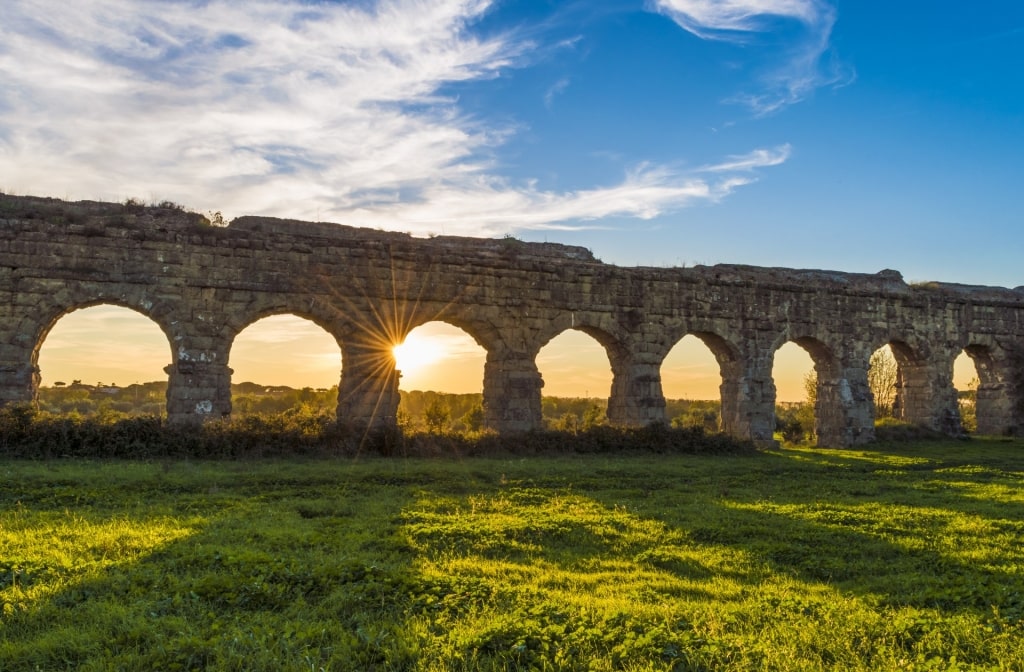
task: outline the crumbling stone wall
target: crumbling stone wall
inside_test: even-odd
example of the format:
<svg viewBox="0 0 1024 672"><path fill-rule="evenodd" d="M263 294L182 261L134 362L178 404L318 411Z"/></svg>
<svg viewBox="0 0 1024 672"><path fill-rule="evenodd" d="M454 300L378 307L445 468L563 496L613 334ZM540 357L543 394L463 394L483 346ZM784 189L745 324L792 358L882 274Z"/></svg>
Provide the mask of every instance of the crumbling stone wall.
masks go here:
<svg viewBox="0 0 1024 672"><path fill-rule="evenodd" d="M429 239L329 224L243 217L224 227L211 227L202 217L177 209L0 196L0 404L34 400L40 378L37 364L40 345L58 318L73 310L102 303L124 306L148 316L163 330L170 346L167 410L171 422L192 422L231 414L229 352L237 333L264 316L289 313L315 321L338 341L343 356L338 405L338 418L355 423L386 426L396 421L398 378L390 348L418 325L439 319L467 331L487 352L483 384L486 424L502 432L540 427L542 379L535 362L540 348L566 329L579 329L595 337L607 351L613 375L607 416L618 424L665 422L661 363L678 340L691 333L708 345L720 364L723 425L727 432L757 441L771 441L774 424L773 357L779 346L792 340L809 351L818 373L817 434L822 445L849 446L873 439L873 402L866 378L871 352L891 343L901 368L898 404L904 419L955 434L961 430L952 374L953 359L964 349L975 360L981 383L978 392L978 429L990 433L1019 432L1023 411L1020 354L1024 349L1024 290L937 284L909 287L896 271L865 274L723 265L682 268L623 268L602 263L580 247L441 236Z"/></svg>

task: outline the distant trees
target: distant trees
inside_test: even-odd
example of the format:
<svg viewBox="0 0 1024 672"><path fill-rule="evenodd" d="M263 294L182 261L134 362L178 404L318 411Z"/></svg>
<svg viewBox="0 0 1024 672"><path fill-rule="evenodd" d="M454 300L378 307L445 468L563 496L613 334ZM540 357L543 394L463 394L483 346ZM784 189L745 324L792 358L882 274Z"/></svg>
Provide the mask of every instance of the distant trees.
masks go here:
<svg viewBox="0 0 1024 672"><path fill-rule="evenodd" d="M454 394L431 391L407 391L401 390L398 414L400 426L411 430L422 429L433 432L454 431L481 431L484 421L483 400L482 393Z"/></svg>
<svg viewBox="0 0 1024 672"><path fill-rule="evenodd" d="M818 383L816 371L812 369L803 377L803 384L805 392L805 401L794 403L776 404L775 415L776 430L781 436L784 441L791 443L800 443L813 440L815 435L815 414Z"/></svg>
<svg viewBox="0 0 1024 672"><path fill-rule="evenodd" d="M76 380L69 385L55 383L53 387L40 387L38 398L40 411L57 415L77 414L83 416L114 413L125 416L163 416L166 412L167 381L157 381L120 387L106 384L88 385ZM316 414L334 414L337 404L338 388L316 389L308 387L297 390L286 386L266 386L250 383L232 385L233 414L240 417L254 415L275 414L298 410Z"/></svg>
<svg viewBox="0 0 1024 672"><path fill-rule="evenodd" d="M316 389L309 387L297 389L286 386L266 386L255 383L247 382L232 385L232 414L238 416L273 414L282 413L291 410L301 410L308 413L332 415L336 411L338 392L337 386Z"/></svg>
<svg viewBox="0 0 1024 672"><path fill-rule="evenodd" d="M478 432L484 428L485 414L481 403L475 405L461 417L461 422L469 432Z"/></svg>
<svg viewBox="0 0 1024 672"><path fill-rule="evenodd" d="M451 410L439 397L435 397L427 407L423 410L423 419L428 430L434 433L439 433L448 428L451 420Z"/></svg>
<svg viewBox="0 0 1024 672"><path fill-rule="evenodd" d="M887 345L875 351L870 358L867 376L869 388L874 398L875 418L891 417L894 415L899 369L898 363L893 355L891 347Z"/></svg>
<svg viewBox="0 0 1024 672"><path fill-rule="evenodd" d="M41 387L39 391L39 409L43 413L112 419L136 416L165 416L167 383L162 381L118 387L111 385L89 385L76 380L70 384ZM437 432L480 432L486 428L482 393L452 394L429 391L401 391L397 423L403 430ZM291 417L334 416L337 406L339 388L295 388L244 382L232 385L232 417L239 419L284 415ZM608 424L605 398L583 398L542 397L543 425L549 429L577 432ZM674 428L701 428L707 432L719 432L721 403L717 400L666 400L666 417Z"/></svg>
<svg viewBox="0 0 1024 672"><path fill-rule="evenodd" d="M717 400L666 400L666 414L669 418L672 426L678 428L700 428L707 432L718 432L721 427L721 403Z"/></svg>
<svg viewBox="0 0 1024 672"><path fill-rule="evenodd" d="M607 424L606 408L607 402L601 399L582 397L542 397L542 414L546 428L562 431L576 432L585 430L591 427Z"/></svg>
<svg viewBox="0 0 1024 672"><path fill-rule="evenodd" d="M80 380L74 380L70 385L60 382L51 387L43 387L39 389L38 402L40 411L57 415L72 415L89 416L101 414L112 414L128 416L149 415L159 416L165 413L166 397L166 382L154 382L142 384L134 384L123 388L110 385L83 385Z"/></svg>
<svg viewBox="0 0 1024 672"><path fill-rule="evenodd" d="M977 432L977 416L976 412L977 390L980 383L979 379L976 377L971 379L967 385L967 389L958 391L958 403L963 429L969 433Z"/></svg>

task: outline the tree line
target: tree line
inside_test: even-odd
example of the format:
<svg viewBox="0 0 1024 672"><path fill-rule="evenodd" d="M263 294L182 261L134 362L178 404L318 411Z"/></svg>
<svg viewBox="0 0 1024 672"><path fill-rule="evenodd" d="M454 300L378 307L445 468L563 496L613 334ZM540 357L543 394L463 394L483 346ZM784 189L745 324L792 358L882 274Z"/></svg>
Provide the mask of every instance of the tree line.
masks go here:
<svg viewBox="0 0 1024 672"><path fill-rule="evenodd" d="M166 413L166 381L157 381L121 387L113 384L84 384L76 379L73 383L39 387L38 411L53 415L109 418L148 416L163 417ZM456 431L477 432L484 427L483 393L458 394L404 389L400 394L397 422L403 429L438 432ZM232 384L232 415L240 418L281 414L332 415L337 405L338 387L325 388L268 386L250 382ZM601 398L544 396L542 400L542 414L546 428L574 432L608 424L606 412L607 400ZM718 431L720 422L720 401L667 400L666 412L672 426Z"/></svg>
<svg viewBox="0 0 1024 672"><path fill-rule="evenodd" d="M93 385L75 379L71 384L59 383L39 389L38 408L44 414L114 420L125 417L148 416L163 417L166 412L166 380L123 386L100 383ZM437 433L456 432L476 433L483 429L485 416L482 393L457 394L428 391L401 391L397 423L402 430ZM296 388L245 382L232 385L233 418L282 415L334 417L339 388ZM541 407L545 429L577 433L607 425L607 400L602 398L544 396ZM806 397L803 402L776 404L776 427L779 438L791 443L813 442L818 378L813 370L804 379ZM868 383L874 397L876 421L885 424L898 416L897 399L899 365L889 349L884 347L872 355L868 372ZM666 400L666 417L672 427L718 432L721 425L719 400ZM968 389L960 392L960 410L964 428L969 432L975 429L975 393L978 383L974 379Z"/></svg>

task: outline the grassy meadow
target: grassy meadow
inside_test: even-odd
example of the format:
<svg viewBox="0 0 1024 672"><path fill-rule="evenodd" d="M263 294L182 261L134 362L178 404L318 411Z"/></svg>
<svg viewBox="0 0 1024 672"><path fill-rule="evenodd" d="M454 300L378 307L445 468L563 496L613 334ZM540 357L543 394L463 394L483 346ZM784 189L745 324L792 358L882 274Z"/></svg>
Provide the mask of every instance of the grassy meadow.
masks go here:
<svg viewBox="0 0 1024 672"><path fill-rule="evenodd" d="M781 449L746 455L601 455L512 458L205 461L0 461L0 670L891 670L1024 670L1024 441L977 440L873 446L865 450Z"/></svg>

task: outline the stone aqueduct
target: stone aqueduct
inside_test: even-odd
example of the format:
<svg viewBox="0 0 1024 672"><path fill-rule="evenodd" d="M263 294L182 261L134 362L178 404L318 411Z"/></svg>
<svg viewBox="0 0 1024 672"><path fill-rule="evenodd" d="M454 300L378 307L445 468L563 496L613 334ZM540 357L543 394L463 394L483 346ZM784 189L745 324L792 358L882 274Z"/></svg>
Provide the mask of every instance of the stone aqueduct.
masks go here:
<svg viewBox="0 0 1024 672"><path fill-rule="evenodd" d="M792 340L810 352L818 375L817 434L823 445L850 446L873 439L873 402L866 376L871 353L890 343L900 366L898 398L903 419L954 434L961 429L957 398L952 382L953 359L964 350L973 359L981 382L976 395L979 433L1018 433L1024 419L1024 387L1020 354L1024 348L1024 286L1015 290L932 283L908 286L897 271L864 274L723 265L682 268L625 268L601 263L582 247L441 236L429 239L330 224L243 217L224 227L210 226L203 217L178 209L0 196L0 404L35 400L40 377L37 363L40 346L57 320L70 311L99 304L125 306L153 319L167 337L173 359L168 366L167 413L172 423L224 417L231 413L229 354L235 335L256 320L276 314L294 314L319 324L336 339L343 354L337 416L353 423L382 427L394 422L399 396L391 346L420 324L443 320L469 333L487 352L483 385L486 425L503 432L540 427L542 378L534 361L541 347L566 329L578 329L594 337L606 349L613 374L607 416L614 423L641 424L665 421L660 372L662 361L679 340L691 333L708 345L721 367L722 424L729 434L769 442L774 428L773 358L778 347Z"/></svg>

